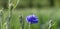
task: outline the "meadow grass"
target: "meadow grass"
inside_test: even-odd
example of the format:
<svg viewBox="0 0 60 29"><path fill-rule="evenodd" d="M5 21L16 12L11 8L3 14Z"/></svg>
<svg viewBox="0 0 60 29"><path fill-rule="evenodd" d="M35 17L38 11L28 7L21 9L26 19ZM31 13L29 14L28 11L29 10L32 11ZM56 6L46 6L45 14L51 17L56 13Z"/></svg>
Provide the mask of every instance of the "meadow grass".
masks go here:
<svg viewBox="0 0 60 29"><path fill-rule="evenodd" d="M60 12L60 10L58 10L54 8L51 8L51 9L50 8L47 8L45 9L45 8L42 8L42 9L36 9L36 8L32 8L31 10L30 8L26 8L26 9L15 9L17 6L19 2L19 0L16 0L14 1L14 0L8 0L8 9L6 10L5 9L3 10L3 15L2 15L2 27L0 23L0 29L7 29L8 28L8 29L21 29L20 19L19 18L22 15L24 21L24 29L28 29L28 27L29 26L28 23L26 22L26 16L31 14L31 13L34 13L36 16L38 16L39 20L37 24L33 24L31 26L30 29L58 29L59 28L58 25L59 23L58 23L58 20L60 19L59 17L60 17L60 13L59 12ZM12 18L7 22L7 20L9 19L8 17L10 16ZM52 20L52 21L49 21ZM11 16L10 15L11 15ZM51 23L52 22L52 23ZM8 24L9 23L9 24Z"/></svg>
<svg viewBox="0 0 60 29"><path fill-rule="evenodd" d="M40 9L40 10L39 9L20 9L18 10L17 9L12 12L12 18L10 22L10 27L11 27L11 29L20 29L21 26L21 24L20 24L19 16L20 16L20 14L22 14L24 20L24 29L28 29L28 23L26 22L26 16L32 13L33 13L38 16L39 20L38 24L33 24L31 25L31 29L48 29L49 27L48 27L49 26L48 24L49 24L50 17L52 21L53 20L53 23L55 23L55 25L52 24L53 26L52 26L52 29L58 29L58 20L59 20L60 15L59 12L60 10L58 10L56 11L56 10L52 10L51 8L50 10L44 10L44 9ZM10 14L8 13L9 11L6 10L6 11L3 12L3 21L2 22L3 22L3 29L5 29L6 28L6 25L4 25L4 23L6 23L7 18L6 20L7 16ZM52 17L52 18L51 17Z"/></svg>

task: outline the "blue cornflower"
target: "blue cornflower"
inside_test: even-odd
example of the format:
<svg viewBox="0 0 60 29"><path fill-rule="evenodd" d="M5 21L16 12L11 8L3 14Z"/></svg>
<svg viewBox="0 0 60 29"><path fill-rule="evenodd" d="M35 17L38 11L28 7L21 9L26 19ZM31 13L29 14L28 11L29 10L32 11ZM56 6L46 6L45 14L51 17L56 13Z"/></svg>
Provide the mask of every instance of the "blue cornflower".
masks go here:
<svg viewBox="0 0 60 29"><path fill-rule="evenodd" d="M34 24L34 23L38 23L38 17L33 14L34 15L29 15L26 17L26 21L29 23Z"/></svg>

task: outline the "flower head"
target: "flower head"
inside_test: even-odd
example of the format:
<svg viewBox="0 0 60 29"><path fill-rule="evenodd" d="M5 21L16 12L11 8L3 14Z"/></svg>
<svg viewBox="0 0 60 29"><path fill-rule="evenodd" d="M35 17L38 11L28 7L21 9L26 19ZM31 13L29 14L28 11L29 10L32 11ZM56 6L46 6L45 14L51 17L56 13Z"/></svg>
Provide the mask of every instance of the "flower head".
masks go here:
<svg viewBox="0 0 60 29"><path fill-rule="evenodd" d="M26 17L26 21L29 23L34 24L34 23L38 23L38 17L33 14L34 15L30 15Z"/></svg>

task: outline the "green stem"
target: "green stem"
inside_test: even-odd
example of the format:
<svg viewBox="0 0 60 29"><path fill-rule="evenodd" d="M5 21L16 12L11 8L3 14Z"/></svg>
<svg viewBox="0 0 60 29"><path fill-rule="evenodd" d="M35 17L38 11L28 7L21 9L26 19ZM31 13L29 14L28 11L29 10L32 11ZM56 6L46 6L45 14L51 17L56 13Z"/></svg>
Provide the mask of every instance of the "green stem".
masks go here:
<svg viewBox="0 0 60 29"><path fill-rule="evenodd" d="M29 26L28 29L30 29L31 24L29 22Z"/></svg>
<svg viewBox="0 0 60 29"><path fill-rule="evenodd" d="M19 0L17 0L17 2L15 6L14 5L13 10L16 8L19 2Z"/></svg>
<svg viewBox="0 0 60 29"><path fill-rule="evenodd" d="M20 20L21 28L19 29L24 29L24 21L21 15Z"/></svg>
<svg viewBox="0 0 60 29"><path fill-rule="evenodd" d="M0 14L0 19L1 29L2 29L2 14Z"/></svg>
<svg viewBox="0 0 60 29"><path fill-rule="evenodd" d="M0 14L0 17L1 29L3 29L2 21L3 9L2 7Z"/></svg>
<svg viewBox="0 0 60 29"><path fill-rule="evenodd" d="M7 21L6 27L7 25L6 29L10 29L10 23L12 11L11 12L11 7L12 3L11 5L11 0L9 0L8 3L8 8L9 16L6 18L8 18Z"/></svg>

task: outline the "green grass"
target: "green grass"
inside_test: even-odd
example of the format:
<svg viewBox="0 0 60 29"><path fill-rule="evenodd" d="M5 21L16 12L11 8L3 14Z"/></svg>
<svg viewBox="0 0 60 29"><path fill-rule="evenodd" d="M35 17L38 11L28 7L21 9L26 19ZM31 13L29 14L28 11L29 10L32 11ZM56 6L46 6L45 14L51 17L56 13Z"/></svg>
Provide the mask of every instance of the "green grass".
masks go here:
<svg viewBox="0 0 60 29"><path fill-rule="evenodd" d="M31 14L32 13L33 13L38 16L39 20L40 21L36 24L32 24L31 27L31 29L48 29L48 25L45 23L49 22L50 18L53 17L51 18L55 21L52 21L57 23L53 26L52 25L52 29L58 29L58 25L57 27L58 23L57 24L58 20L57 22L58 19L59 21L60 13L59 14L60 10L56 10L58 11L51 9L49 10L45 9L47 10L42 9L38 10L40 9L23 9L17 10L17 9L13 11L12 14L12 18L10 22L10 25L11 29L20 29L20 25L21 26L19 18L20 14L24 15L23 16L24 22L24 29L28 29L28 23L26 21L26 16ZM9 13L7 12L10 12L6 10L5 12L4 10L3 17L3 25L5 23L7 19L5 18L7 17ZM54 19L54 17L55 17L55 18ZM4 29L5 29L5 28L4 27Z"/></svg>

